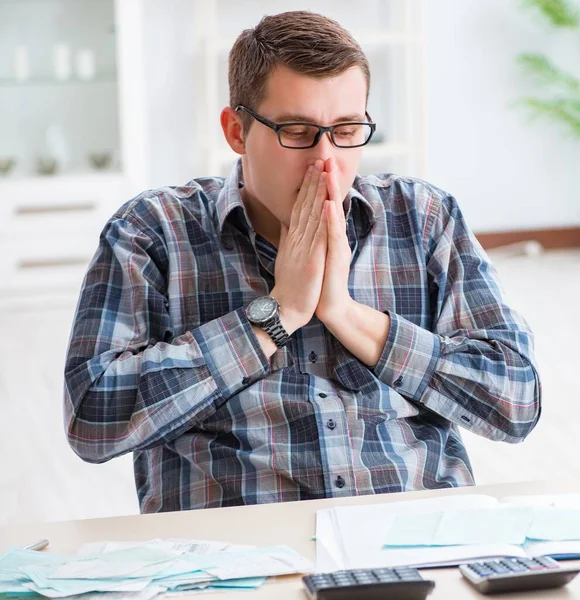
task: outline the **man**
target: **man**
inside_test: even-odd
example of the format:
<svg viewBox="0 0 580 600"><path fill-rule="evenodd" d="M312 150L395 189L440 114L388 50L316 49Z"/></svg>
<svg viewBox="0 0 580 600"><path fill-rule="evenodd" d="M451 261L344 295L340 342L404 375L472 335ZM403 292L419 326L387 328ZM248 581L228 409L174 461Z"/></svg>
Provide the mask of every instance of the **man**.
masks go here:
<svg viewBox="0 0 580 600"><path fill-rule="evenodd" d="M228 178L199 178L182 187L148 191L123 206L106 225L84 283L73 328L66 366L65 411L69 443L84 460L97 463L134 451L136 483L142 512L150 512L472 485L472 470L459 433L459 426L494 440L520 442L533 429L540 415L540 386L533 359L532 336L524 321L504 303L492 265L466 225L455 198L423 181L391 175L356 176L363 149L375 128L366 110L370 79L367 59L354 39L334 21L307 11L270 16L240 35L229 55L230 106L223 109L220 119L227 142L242 157Z"/></svg>

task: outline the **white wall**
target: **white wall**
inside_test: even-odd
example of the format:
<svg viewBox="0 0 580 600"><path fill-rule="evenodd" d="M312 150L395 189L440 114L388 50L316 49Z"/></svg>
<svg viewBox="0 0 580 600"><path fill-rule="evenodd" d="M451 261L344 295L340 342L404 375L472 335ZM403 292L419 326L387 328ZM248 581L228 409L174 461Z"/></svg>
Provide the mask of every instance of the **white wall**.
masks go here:
<svg viewBox="0 0 580 600"><path fill-rule="evenodd" d="M580 225L580 184L577 176L580 166L580 140L567 139L561 127L540 121L530 123L525 111L508 107L509 103L526 93L533 93L535 89L514 62L516 55L523 51L545 52L571 71L580 74L580 34L554 33L531 11L518 11L519 0L432 0L428 3L427 26L427 179L457 196L471 227L477 231L525 229Z"/></svg>
<svg viewBox="0 0 580 600"><path fill-rule="evenodd" d="M194 2L190 0L173 0L169 2L156 0L144 0L146 67L146 84L149 113L148 118L148 131L151 141L148 180L148 186L153 187L184 184L192 178L199 146L195 138L197 99L201 92L196 77L194 21Z"/></svg>

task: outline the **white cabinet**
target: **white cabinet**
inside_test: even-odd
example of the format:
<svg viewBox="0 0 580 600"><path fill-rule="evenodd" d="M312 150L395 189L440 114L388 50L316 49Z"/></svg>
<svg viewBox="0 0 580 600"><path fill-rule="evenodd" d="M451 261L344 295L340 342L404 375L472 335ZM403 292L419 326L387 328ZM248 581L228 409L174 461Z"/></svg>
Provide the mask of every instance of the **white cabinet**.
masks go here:
<svg viewBox="0 0 580 600"><path fill-rule="evenodd" d="M12 161L13 167L0 176L0 305L27 302L46 303L49 298L63 294L76 295L106 219L124 202L147 185L147 136L144 88L142 6L138 0L0 0L0 168ZM45 167L51 174L41 174L41 161Z"/></svg>
<svg viewBox="0 0 580 600"><path fill-rule="evenodd" d="M97 245L99 234L106 220L118 206L126 191L126 182L120 173L92 175L88 174L55 176L48 186L43 178L25 178L2 182L0 191L0 305L45 303L55 296L77 294L84 274Z"/></svg>

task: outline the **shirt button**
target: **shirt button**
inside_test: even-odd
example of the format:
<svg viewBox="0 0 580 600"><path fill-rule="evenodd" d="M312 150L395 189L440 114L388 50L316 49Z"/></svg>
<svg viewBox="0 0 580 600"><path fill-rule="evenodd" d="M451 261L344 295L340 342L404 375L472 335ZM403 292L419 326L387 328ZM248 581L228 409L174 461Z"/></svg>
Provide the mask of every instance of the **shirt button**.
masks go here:
<svg viewBox="0 0 580 600"><path fill-rule="evenodd" d="M328 395L324 393L320 393L317 395L321 398L326 398L327 396Z"/></svg>
<svg viewBox="0 0 580 600"><path fill-rule="evenodd" d="M401 376L395 380L394 385L395 387L399 387L402 385L403 381L403 377Z"/></svg>
<svg viewBox="0 0 580 600"><path fill-rule="evenodd" d="M338 476L335 481L335 485L339 488L343 488L345 484L345 480L340 476Z"/></svg>
<svg viewBox="0 0 580 600"><path fill-rule="evenodd" d="M327 422L327 427L331 430L332 430L336 427L336 423L335 422L333 419L329 419Z"/></svg>
<svg viewBox="0 0 580 600"><path fill-rule="evenodd" d="M244 377L242 380L242 384L244 385L248 385L246 384L250 383L250 378L248 377Z"/></svg>
<svg viewBox="0 0 580 600"><path fill-rule="evenodd" d="M309 360L313 363L315 363L317 360L317 355L314 351L311 351L310 355L309 353Z"/></svg>

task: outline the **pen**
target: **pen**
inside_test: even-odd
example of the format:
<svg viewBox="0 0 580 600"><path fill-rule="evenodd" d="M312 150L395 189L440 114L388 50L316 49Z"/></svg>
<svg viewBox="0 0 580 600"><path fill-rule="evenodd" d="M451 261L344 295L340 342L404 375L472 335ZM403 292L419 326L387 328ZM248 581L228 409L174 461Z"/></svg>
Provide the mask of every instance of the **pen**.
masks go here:
<svg viewBox="0 0 580 600"><path fill-rule="evenodd" d="M49 545L49 540L45 539L43 539L31 544L24 547L25 550L30 550L39 551L45 548Z"/></svg>

